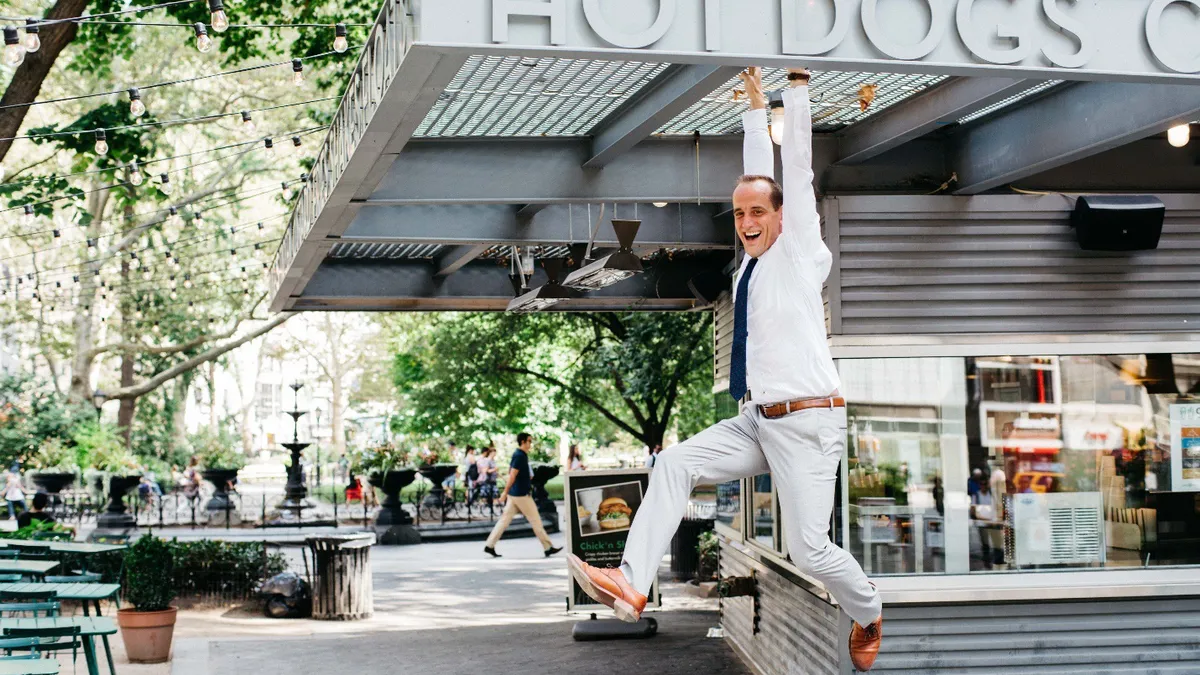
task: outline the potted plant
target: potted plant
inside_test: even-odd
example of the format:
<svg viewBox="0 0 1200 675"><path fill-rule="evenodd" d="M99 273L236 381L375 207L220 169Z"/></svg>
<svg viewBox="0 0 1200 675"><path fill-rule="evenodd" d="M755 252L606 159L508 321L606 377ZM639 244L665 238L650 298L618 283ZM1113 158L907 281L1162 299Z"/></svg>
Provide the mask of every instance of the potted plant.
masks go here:
<svg viewBox="0 0 1200 675"><path fill-rule="evenodd" d="M36 471L30 475L35 485L50 495L52 503L56 503L58 494L66 487L73 483L80 469L76 447L70 447L60 437L48 437L39 444L38 452L30 458L30 464Z"/></svg>
<svg viewBox="0 0 1200 675"><path fill-rule="evenodd" d="M118 610L118 622L128 658L134 663L163 663L169 659L177 610L169 604L175 598L174 575L174 556L171 545L163 540L148 534L137 540L126 552L124 563L125 585L125 599L133 607Z"/></svg>

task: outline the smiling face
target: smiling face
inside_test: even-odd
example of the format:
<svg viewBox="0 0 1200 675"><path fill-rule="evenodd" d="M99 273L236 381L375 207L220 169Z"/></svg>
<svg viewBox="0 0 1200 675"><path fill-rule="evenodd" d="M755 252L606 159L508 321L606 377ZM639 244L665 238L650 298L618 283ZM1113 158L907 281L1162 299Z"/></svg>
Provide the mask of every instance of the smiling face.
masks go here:
<svg viewBox="0 0 1200 675"><path fill-rule="evenodd" d="M776 206L773 195L776 189L772 184L763 179L741 182L736 188L733 194L735 228L745 250L750 257L758 258L774 244L782 230L783 205Z"/></svg>

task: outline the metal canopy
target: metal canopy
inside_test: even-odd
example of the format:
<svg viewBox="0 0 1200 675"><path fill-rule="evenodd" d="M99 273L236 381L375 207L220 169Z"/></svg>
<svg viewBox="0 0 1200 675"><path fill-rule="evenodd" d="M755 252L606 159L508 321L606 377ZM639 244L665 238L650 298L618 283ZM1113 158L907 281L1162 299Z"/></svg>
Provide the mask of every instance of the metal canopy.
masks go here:
<svg viewBox="0 0 1200 675"><path fill-rule="evenodd" d="M680 281L664 295L662 280L667 268L712 275L729 262L734 240L726 203L741 166L739 71L750 54L764 65L767 88L785 87L785 64L811 63L816 185L821 194L961 192L968 195L1027 179L1042 189L1143 189L1164 178L1170 189L1200 189L1198 173L1167 170L1196 164L1154 137L1173 124L1200 117L1200 62L1192 64L1176 33L1191 17L1169 6L1152 33L1131 37L1125 21L1155 11L1147 0L1133 0L1107 16L1088 6L1072 9L1085 41L1072 43L1016 8L1007 18L1033 51L1021 61L1004 62L975 39L1001 18L992 2L967 11L966 23L938 8L932 28L923 3L880 3L864 14L857 0L838 0L838 18L793 0L608 0L455 0L387 0L297 204L271 271L272 309L503 309L514 292L508 276L513 245L542 258L567 256L569 245L588 242L603 204L606 212L595 241L597 249L615 247L610 218L642 219L635 249L651 271L561 306L561 310L688 309L702 302ZM874 100L864 110L857 102L862 85L876 86ZM810 24L835 27L820 50ZM659 265L662 250L688 259ZM917 43L934 46L926 55L913 56ZM1138 80L1071 84L1066 80Z"/></svg>

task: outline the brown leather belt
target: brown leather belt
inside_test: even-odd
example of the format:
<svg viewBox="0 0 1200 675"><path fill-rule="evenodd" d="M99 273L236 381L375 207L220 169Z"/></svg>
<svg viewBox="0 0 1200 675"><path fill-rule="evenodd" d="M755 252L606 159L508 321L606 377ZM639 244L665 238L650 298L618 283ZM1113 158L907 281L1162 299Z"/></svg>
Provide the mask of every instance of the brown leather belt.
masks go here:
<svg viewBox="0 0 1200 675"><path fill-rule="evenodd" d="M763 404L758 406L763 416L768 419L776 419L797 411L816 408L832 409L846 406L845 399L839 396L818 398L798 399L771 404Z"/></svg>

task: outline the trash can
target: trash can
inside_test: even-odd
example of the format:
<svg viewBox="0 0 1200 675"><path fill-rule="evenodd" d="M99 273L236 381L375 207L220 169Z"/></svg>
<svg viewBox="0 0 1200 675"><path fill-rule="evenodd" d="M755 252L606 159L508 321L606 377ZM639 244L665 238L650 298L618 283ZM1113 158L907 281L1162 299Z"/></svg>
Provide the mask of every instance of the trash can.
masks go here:
<svg viewBox="0 0 1200 675"><path fill-rule="evenodd" d="M699 570L699 556L697 548L701 534L714 529L714 520L703 518L684 517L671 543L671 572L676 581L686 581L695 578Z"/></svg>
<svg viewBox="0 0 1200 675"><path fill-rule="evenodd" d="M376 539L372 532L351 535L306 537L305 541L313 557L312 602L312 618L328 620L357 620L371 617L373 613L373 582L370 564L370 550Z"/></svg>

